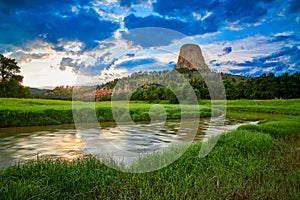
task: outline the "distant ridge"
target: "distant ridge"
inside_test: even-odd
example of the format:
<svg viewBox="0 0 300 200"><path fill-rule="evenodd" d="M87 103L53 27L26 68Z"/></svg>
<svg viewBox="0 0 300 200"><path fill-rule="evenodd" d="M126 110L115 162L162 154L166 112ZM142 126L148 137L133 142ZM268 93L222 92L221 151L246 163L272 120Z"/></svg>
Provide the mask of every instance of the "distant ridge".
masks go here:
<svg viewBox="0 0 300 200"><path fill-rule="evenodd" d="M202 54L202 52L199 46L195 44L184 44L180 49L180 53L178 59L177 65L173 68L176 70L184 69L193 70L197 70L203 72L210 72L210 71L204 60L204 58Z"/></svg>

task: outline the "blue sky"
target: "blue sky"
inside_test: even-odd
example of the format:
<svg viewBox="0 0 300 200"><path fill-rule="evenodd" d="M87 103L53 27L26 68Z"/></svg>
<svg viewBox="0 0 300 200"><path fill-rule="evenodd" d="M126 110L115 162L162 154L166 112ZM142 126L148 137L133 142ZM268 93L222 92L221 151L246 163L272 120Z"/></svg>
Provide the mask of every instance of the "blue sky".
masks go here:
<svg viewBox="0 0 300 200"><path fill-rule="evenodd" d="M136 71L147 71L171 69L176 62L180 47L185 43L195 43L200 45L207 63L211 70L248 76L257 76L263 73L272 73L279 75L286 72L291 73L300 70L300 0L254 0L250 1L240 0L191 0L187 1L177 0L106 0L102 1L72 0L63 1L59 0L1 0L0 5L0 53L17 60L21 68L21 72L24 77L24 85L35 87L53 87L59 85L72 85L76 82L101 82L124 76Z"/></svg>

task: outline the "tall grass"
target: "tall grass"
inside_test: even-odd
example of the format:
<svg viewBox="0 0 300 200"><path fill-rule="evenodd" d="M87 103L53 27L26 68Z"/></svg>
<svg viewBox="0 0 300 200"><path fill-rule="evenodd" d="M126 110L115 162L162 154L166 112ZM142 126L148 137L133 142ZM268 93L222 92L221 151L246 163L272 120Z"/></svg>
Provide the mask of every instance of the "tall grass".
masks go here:
<svg viewBox="0 0 300 200"><path fill-rule="evenodd" d="M300 170L299 165L300 153L298 149L300 144L300 136L299 116L291 118L273 121L251 126L244 126L235 131L230 132L221 136L216 146L209 155L201 160L198 156L202 143L198 142L190 146L184 155L170 165L157 171L139 174L126 173L114 170L104 165L93 157L87 156L71 162L60 160L38 158L37 160L17 164L0 171L0 199L123 199L300 199ZM167 155L175 152L175 147L169 151L154 154L139 160L133 167L142 165L153 164Z"/></svg>
<svg viewBox="0 0 300 200"><path fill-rule="evenodd" d="M291 135L299 133L300 127L300 117L296 117L294 118L285 118L281 120L273 121L269 121L261 123L259 126L253 125L244 125L239 127L238 130L245 130L261 132L268 134L270 134L274 137L278 138L279 137L288 137Z"/></svg>

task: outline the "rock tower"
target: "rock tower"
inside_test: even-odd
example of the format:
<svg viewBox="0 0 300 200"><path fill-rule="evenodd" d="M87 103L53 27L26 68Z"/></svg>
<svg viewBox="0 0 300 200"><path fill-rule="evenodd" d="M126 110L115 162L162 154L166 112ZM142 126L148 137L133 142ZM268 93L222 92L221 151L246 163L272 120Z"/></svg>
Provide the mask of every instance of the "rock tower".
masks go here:
<svg viewBox="0 0 300 200"><path fill-rule="evenodd" d="M203 72L210 72L210 71L204 60L202 53L202 52L199 46L195 44L184 44L180 49L180 53L179 55L177 64L174 69L176 70L180 69L197 70Z"/></svg>

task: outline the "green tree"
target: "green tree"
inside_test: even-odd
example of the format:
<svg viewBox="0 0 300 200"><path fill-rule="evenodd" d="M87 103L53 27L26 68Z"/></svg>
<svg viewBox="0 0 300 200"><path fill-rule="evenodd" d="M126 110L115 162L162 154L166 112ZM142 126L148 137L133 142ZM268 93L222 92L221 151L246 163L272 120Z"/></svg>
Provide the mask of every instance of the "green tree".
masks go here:
<svg viewBox="0 0 300 200"><path fill-rule="evenodd" d="M226 93L226 98L229 100L233 100L237 98L237 93L235 88L231 81L225 80L224 83L224 85Z"/></svg>
<svg viewBox="0 0 300 200"><path fill-rule="evenodd" d="M20 71L20 68L15 60L16 59L8 58L6 57L1 54L0 55L0 97L28 97L30 94L29 89L21 85L22 79L23 81L23 76L19 75Z"/></svg>

